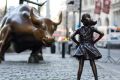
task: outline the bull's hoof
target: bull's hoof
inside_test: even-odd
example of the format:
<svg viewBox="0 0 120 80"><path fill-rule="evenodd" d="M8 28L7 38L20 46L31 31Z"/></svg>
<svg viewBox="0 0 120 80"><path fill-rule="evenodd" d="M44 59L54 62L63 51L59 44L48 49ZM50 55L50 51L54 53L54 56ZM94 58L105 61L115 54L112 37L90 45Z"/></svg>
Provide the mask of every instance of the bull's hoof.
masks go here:
<svg viewBox="0 0 120 80"><path fill-rule="evenodd" d="M37 56L30 56L28 62L29 63L39 63L39 60Z"/></svg>
<svg viewBox="0 0 120 80"><path fill-rule="evenodd" d="M0 59L3 61L5 61L5 58L3 57Z"/></svg>
<svg viewBox="0 0 120 80"><path fill-rule="evenodd" d="M38 59L41 61L43 61L43 56L38 55Z"/></svg>
<svg viewBox="0 0 120 80"><path fill-rule="evenodd" d="M5 60L2 58L0 58L0 63L3 63L1 62Z"/></svg>
<svg viewBox="0 0 120 80"><path fill-rule="evenodd" d="M1 58L0 60L0 64L2 62Z"/></svg>

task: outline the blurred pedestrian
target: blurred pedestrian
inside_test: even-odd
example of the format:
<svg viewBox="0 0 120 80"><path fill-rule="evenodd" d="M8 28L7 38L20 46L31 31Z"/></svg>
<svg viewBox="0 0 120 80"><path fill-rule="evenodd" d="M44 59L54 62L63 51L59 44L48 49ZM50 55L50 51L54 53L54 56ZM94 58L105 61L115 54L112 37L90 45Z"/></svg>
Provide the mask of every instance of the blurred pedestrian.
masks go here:
<svg viewBox="0 0 120 80"><path fill-rule="evenodd" d="M74 55L73 56L77 58L79 62L79 66L77 76L77 80L80 80L84 64L85 59L86 60L89 60L90 62L90 66L91 64L92 69L95 79L96 80L98 80L97 70L95 62L96 59L100 59L102 56L101 54L94 45L94 44L102 38L104 34L96 29L97 28L92 27L98 22L96 21L94 21L92 20L90 15L88 14L83 14L81 22L83 23L83 26L78 29L72 34L71 38L78 46L78 47ZM95 40L93 40L93 33L95 32L99 34L99 37ZM77 41L75 37L78 33L79 37L79 41Z"/></svg>

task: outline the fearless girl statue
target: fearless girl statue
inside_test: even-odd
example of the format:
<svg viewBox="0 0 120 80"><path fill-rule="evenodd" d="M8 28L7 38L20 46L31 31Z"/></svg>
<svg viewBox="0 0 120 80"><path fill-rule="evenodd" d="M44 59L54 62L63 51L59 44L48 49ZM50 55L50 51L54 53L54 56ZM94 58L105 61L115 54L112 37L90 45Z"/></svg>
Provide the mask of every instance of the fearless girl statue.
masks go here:
<svg viewBox="0 0 120 80"><path fill-rule="evenodd" d="M102 38L104 34L96 29L97 28L92 27L97 23L97 21L93 21L91 18L90 14L83 14L81 22L83 23L83 26L78 29L72 34L71 38L78 46L78 47L74 55L73 56L77 58L79 62L79 66L77 76L77 80L80 80L84 64L85 59L86 60L89 60L90 61L90 65L91 65L95 80L98 80L97 70L95 62L95 60L99 59L103 56L101 54L94 45L94 44ZM93 34L94 32L99 34L99 37L97 39L93 40ZM76 40L75 36L78 34L79 36L79 40L80 41Z"/></svg>

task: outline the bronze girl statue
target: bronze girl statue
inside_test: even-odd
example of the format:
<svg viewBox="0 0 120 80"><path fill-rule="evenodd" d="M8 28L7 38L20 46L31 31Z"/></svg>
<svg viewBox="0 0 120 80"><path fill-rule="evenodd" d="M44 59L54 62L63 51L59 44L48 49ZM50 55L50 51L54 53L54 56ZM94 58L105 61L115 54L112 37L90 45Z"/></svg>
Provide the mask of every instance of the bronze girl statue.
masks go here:
<svg viewBox="0 0 120 80"><path fill-rule="evenodd" d="M104 34L93 27L91 26L94 26L97 22L98 21L93 21L90 16L89 14L83 14L81 22L83 23L83 26L75 31L72 35L71 38L78 46L78 47L74 55L73 56L77 58L79 62L79 66L77 76L77 80L80 80L83 68L84 62L85 60L89 60L90 62L90 66L91 64L92 69L95 79L96 80L98 80L98 78L96 66L95 61L96 59L100 59L102 56L101 54L94 45L94 44L102 38ZM99 34L99 37L95 40L93 40L93 33L95 32ZM77 41L75 37L78 33L79 37L79 41Z"/></svg>

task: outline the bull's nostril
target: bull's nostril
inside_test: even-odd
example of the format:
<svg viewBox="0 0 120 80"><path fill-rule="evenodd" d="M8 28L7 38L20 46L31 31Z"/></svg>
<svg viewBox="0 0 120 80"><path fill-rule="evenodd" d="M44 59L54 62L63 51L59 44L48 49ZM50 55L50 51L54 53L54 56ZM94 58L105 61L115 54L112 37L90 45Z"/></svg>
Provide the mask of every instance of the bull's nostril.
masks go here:
<svg viewBox="0 0 120 80"><path fill-rule="evenodd" d="M55 41L54 38L49 38L47 39L51 42L54 42Z"/></svg>
<svg viewBox="0 0 120 80"><path fill-rule="evenodd" d="M52 40L55 38L46 37L48 38L46 39Z"/></svg>

